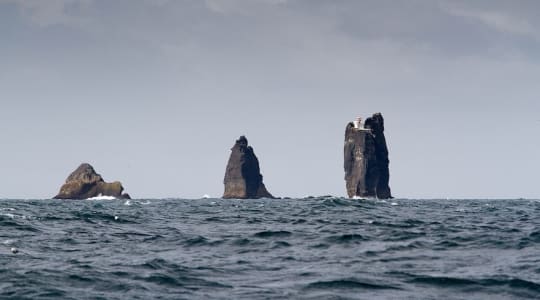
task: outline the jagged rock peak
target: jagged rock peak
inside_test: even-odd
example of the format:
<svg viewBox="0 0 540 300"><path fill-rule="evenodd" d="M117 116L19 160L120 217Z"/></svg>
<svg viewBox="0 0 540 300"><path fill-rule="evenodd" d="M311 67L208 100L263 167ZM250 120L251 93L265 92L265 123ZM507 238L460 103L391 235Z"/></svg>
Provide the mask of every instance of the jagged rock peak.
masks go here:
<svg viewBox="0 0 540 300"><path fill-rule="evenodd" d="M97 173L91 165L87 163L83 163L74 171L68 176L65 182L60 189L59 193L53 199L86 199L99 196L110 196L121 199L128 199L130 198L129 194L123 193L124 188L121 183L117 181L110 183L105 182L100 174Z"/></svg>
<svg viewBox="0 0 540 300"><path fill-rule="evenodd" d="M254 152L253 148L249 146L247 138L244 136L240 136L231 149L231 154L226 169L224 180L225 192L224 190L223 198L253 199L260 198L275 198L267 191L263 181L263 177L260 173L259 161Z"/></svg>
<svg viewBox="0 0 540 300"><path fill-rule="evenodd" d="M65 182L66 183L79 180L83 182L95 182L104 181L103 179L95 170L90 164L86 163L82 163L78 168L69 175Z"/></svg>
<svg viewBox="0 0 540 300"><path fill-rule="evenodd" d="M247 148L248 144L248 141L246 137L244 136L240 136L239 139L237 139L235 144L237 144L241 146L246 146Z"/></svg>

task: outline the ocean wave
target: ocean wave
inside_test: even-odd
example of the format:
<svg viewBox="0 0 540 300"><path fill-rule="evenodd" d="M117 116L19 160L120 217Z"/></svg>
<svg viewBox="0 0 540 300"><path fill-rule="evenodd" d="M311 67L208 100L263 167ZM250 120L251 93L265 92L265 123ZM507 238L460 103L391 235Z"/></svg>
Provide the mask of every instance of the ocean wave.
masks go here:
<svg viewBox="0 0 540 300"><path fill-rule="evenodd" d="M266 238L283 237L287 237L292 235L292 233L288 231L280 230L278 231L266 230L264 231L258 232L254 234L255 237L262 238Z"/></svg>
<svg viewBox="0 0 540 300"><path fill-rule="evenodd" d="M355 289L378 290L388 289L397 290L401 288L386 284L375 283L365 280L360 280L352 278L346 278L344 279L340 279L325 281L318 281L310 283L305 287L308 289Z"/></svg>
<svg viewBox="0 0 540 300"><path fill-rule="evenodd" d="M273 244L272 248L274 249L281 248L287 248L292 246L291 244L285 241L275 241Z"/></svg>
<svg viewBox="0 0 540 300"><path fill-rule="evenodd" d="M360 234L341 234L339 235L335 235L327 237L325 239L328 243L333 244L344 244L357 243L369 240L369 239Z"/></svg>
<svg viewBox="0 0 540 300"><path fill-rule="evenodd" d="M443 276L417 276L409 281L416 283L427 284L442 287L465 286L476 286L486 288L496 287L500 288L507 287L515 289L523 289L535 292L540 292L540 283L535 282L518 278L500 278L496 277L490 278L482 278L478 279L474 278L466 278Z"/></svg>
<svg viewBox="0 0 540 300"><path fill-rule="evenodd" d="M221 240L210 240L203 236L197 236L188 239L182 242L182 244L186 247L192 247L211 246L217 246L224 242Z"/></svg>

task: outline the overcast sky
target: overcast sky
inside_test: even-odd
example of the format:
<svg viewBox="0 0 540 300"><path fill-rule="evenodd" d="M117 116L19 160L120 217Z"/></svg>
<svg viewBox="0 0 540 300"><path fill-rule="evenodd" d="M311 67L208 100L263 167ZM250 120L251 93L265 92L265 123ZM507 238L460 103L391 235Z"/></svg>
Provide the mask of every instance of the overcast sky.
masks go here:
<svg viewBox="0 0 540 300"><path fill-rule="evenodd" d="M395 197L501 198L540 198L540 1L354 0L0 0L0 171L0 198L46 198L54 196L69 173L82 162L90 162L107 181L120 180L131 195L138 198L222 196L225 167L233 142L245 134L258 155L267 189L276 196L346 195L342 160L345 125L359 115L366 117L377 111L384 113L390 156L391 188Z"/></svg>

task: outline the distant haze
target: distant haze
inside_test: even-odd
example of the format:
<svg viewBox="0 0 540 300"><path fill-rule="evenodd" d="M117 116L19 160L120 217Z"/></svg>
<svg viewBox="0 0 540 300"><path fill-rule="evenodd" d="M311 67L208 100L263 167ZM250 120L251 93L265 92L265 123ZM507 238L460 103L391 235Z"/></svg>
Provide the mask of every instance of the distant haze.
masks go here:
<svg viewBox="0 0 540 300"><path fill-rule="evenodd" d="M345 195L343 144L345 125L358 116L366 117L375 112L383 112L389 149L392 194L397 197L540 198L540 1L449 1L263 0L47 0L0 0L0 172L0 198L45 198L54 196L69 173L82 162L90 162L107 181L120 180L133 197L174 197L197 198L205 194L216 197L222 196L225 167L233 143L241 135L246 135L260 161L265 184L274 196Z"/></svg>

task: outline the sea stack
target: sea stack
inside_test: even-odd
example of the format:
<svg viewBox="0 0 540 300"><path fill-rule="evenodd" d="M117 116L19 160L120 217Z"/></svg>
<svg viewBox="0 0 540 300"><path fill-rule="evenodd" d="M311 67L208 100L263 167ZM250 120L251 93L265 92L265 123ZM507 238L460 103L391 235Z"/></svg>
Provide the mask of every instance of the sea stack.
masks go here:
<svg viewBox="0 0 540 300"><path fill-rule="evenodd" d="M365 198L374 198L385 199L392 198L389 183L389 165L388 150L384 133L384 120L381 113L376 113L371 117L367 118L364 123L360 117L347 125L345 134L344 155L344 164L346 185L347 193L350 198L356 197Z"/></svg>
<svg viewBox="0 0 540 300"><path fill-rule="evenodd" d="M222 198L228 199L232 198L241 199L274 198L267 190L263 182L263 177L260 172L259 162L252 147L248 145L248 141L245 136L241 136L232 148L230 157L226 169L224 180L225 190Z"/></svg>
<svg viewBox="0 0 540 300"><path fill-rule="evenodd" d="M53 199L86 199L99 196L110 196L121 199L130 199L129 194L123 192L124 189L121 183L117 181L110 183L105 182L101 176L102 175L97 174L93 167L87 163L83 163L74 171L70 174L60 189L60 192Z"/></svg>

